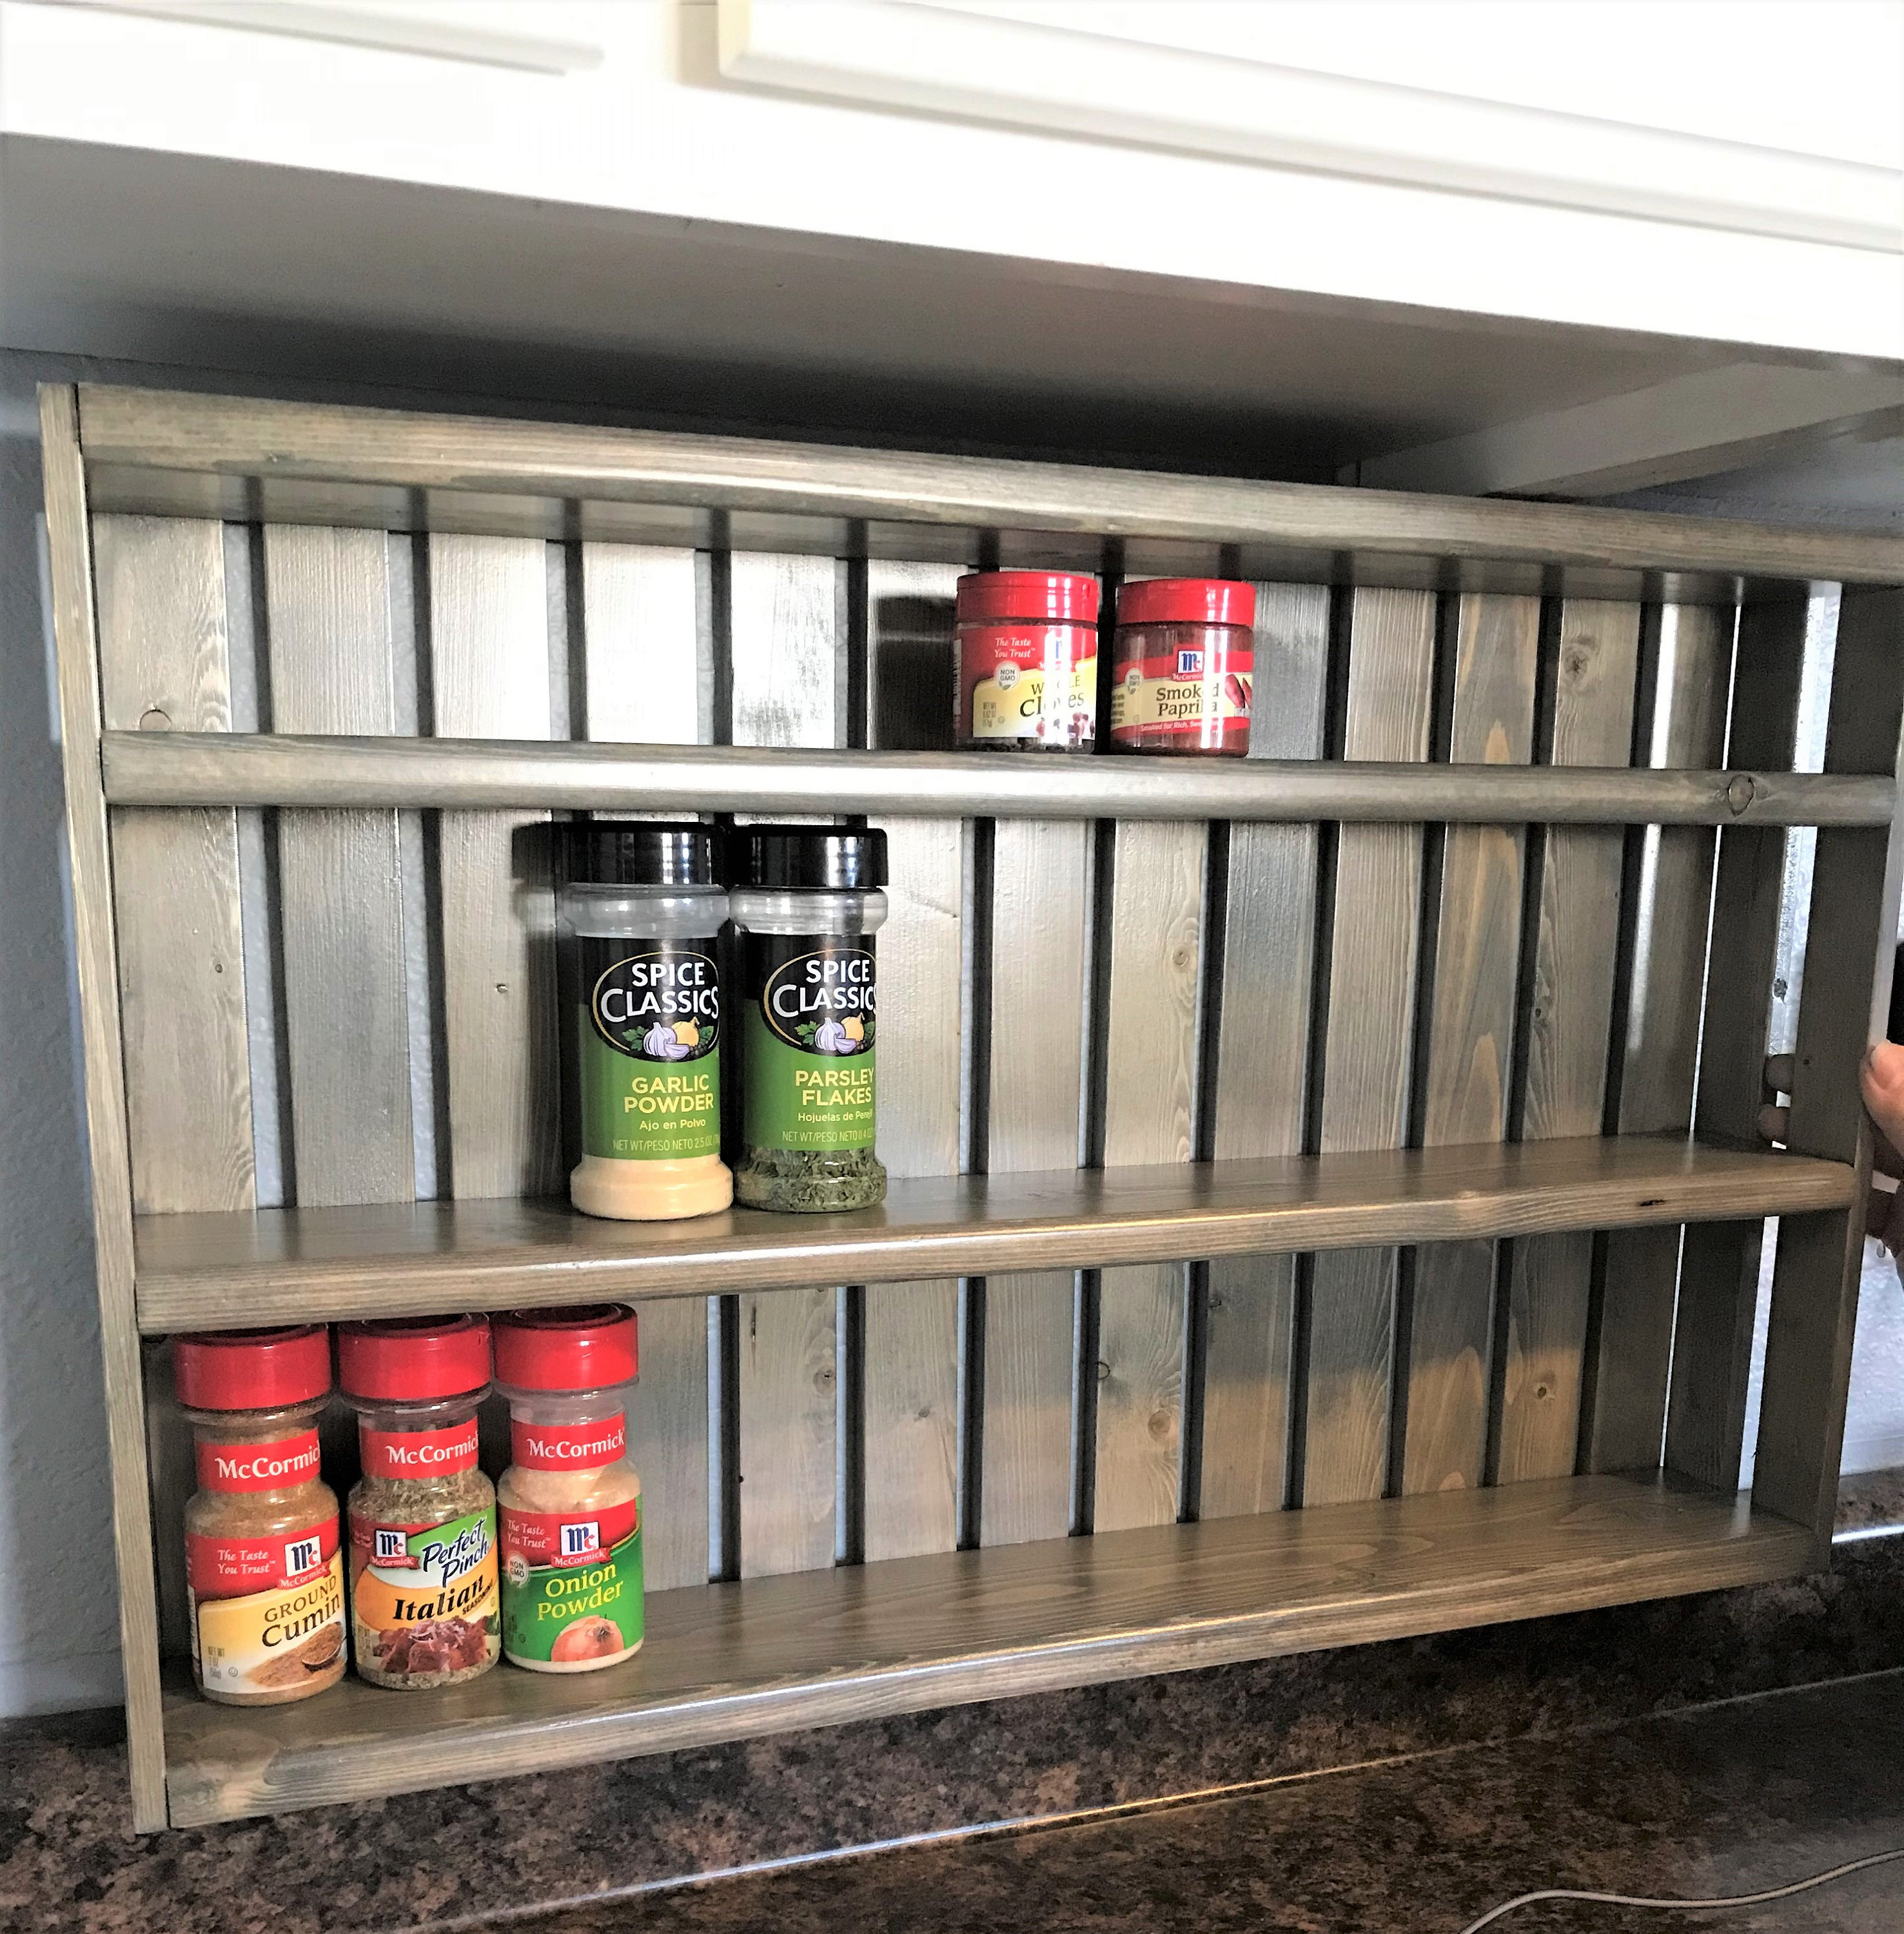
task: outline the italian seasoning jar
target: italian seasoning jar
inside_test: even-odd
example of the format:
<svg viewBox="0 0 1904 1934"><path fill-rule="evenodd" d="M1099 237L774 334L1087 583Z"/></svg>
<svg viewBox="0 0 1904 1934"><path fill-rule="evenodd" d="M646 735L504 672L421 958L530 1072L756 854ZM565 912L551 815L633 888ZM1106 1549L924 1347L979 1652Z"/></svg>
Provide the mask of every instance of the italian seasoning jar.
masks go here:
<svg viewBox="0 0 1904 1934"><path fill-rule="evenodd" d="M348 1496L352 1637L357 1673L372 1685L400 1689L426 1688L471 1679L490 1669L500 1652L496 1499L492 1483L478 1468L478 1407L490 1386L490 1333L485 1317L465 1316L345 1323L338 1330L340 1384L358 1414L363 1477Z"/></svg>
<svg viewBox="0 0 1904 1934"><path fill-rule="evenodd" d="M332 1378L328 1330L318 1326L178 1337L173 1345L176 1392L194 1430L198 1487L185 1506L189 1631L194 1678L206 1699L233 1706L273 1705L306 1698L338 1682L345 1665L345 1598L337 1497L320 1479L317 1418L329 1400Z"/></svg>
<svg viewBox="0 0 1904 1934"><path fill-rule="evenodd" d="M639 1649L643 1639L641 1484L627 1458L626 1411L639 1369L635 1312L612 1304L571 1309L520 1311L497 1318L493 1336L497 1383L511 1411L511 1463L497 1486L502 1553L502 1643L512 1663L542 1673L574 1673L615 1664Z"/></svg>
<svg viewBox="0 0 1904 1934"><path fill-rule="evenodd" d="M877 996L874 934L885 918L886 839L881 830L760 825L737 829L730 850L731 910L741 946L745 1007L743 1155L735 1173L736 1199L750 1207L797 1212L837 1211L870 1206L884 1199L887 1173L875 1156Z"/></svg>
<svg viewBox="0 0 1904 1934"><path fill-rule="evenodd" d="M727 894L716 882L712 829L700 824L595 820L569 827L567 876L559 898L558 932L570 1141L579 1158L571 1175L571 1200L583 1213L619 1219L676 1219L722 1210L732 1199L733 1178L721 1158L722 992L716 940L727 917Z"/></svg>
<svg viewBox="0 0 1904 1934"><path fill-rule="evenodd" d="M1255 589L1249 583L1225 580L1159 579L1131 583L1119 592L1114 649L1111 735L1115 750L1241 756L1249 751L1252 694Z"/></svg>

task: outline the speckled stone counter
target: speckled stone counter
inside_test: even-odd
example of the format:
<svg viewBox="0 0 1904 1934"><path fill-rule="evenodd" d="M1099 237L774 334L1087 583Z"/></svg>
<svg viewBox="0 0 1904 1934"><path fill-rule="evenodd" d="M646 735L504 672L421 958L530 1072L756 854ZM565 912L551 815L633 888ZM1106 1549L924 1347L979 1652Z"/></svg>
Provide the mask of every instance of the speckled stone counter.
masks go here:
<svg viewBox="0 0 1904 1934"><path fill-rule="evenodd" d="M1144 1803L1405 1756L1426 1769L1384 1797L1354 1802L1339 1778L1304 1786L1315 1808L1362 1806L1402 1864L1424 1860L1442 1832L1469 1846L1496 1829L1528 1857L1550 1852L1538 1827L1549 1789L1586 1805L1598 1783L1565 1772L1589 1759L1574 1734L1743 1696L1904 1667L1904 1538L1841 1544L1832 1574L1776 1586L1009 1701L554 1774L478 1784L387 1800L138 1838L127 1828L123 1752L105 1718L15 1728L0 1737L0 1927L25 1934L381 1934L474 1926L491 1917L661 1889L682 1879L908 1838ZM1445 1820L1449 1749L1514 1741L1532 1759L1470 1755L1461 1764L1517 1766ZM731 1891L742 1926L741 1891L768 1884L752 1879L646 1898L602 1926L647 1926L640 1915L707 1914ZM983 1917L920 1918L933 1907L869 1902L862 1917L827 1915L833 1927L987 1926ZM1099 1919L996 1923L1158 1929L1179 1923L1164 1901L1120 1924L1112 1890L1095 1894ZM1572 1837L1643 1851L1652 1803L1637 1802L1627 1839L1595 1814ZM1006 1890L1019 1853L988 1840L972 1857ZM1300 1865L1305 1828L1288 1827L1284 1858ZM1383 1926L1352 1918L1264 1923L1314 1927ZM1195 1889L1241 1903L1243 1879ZM818 1874L798 1884L820 1902L837 1881ZM1087 1830L1140 1836L1154 1828L1128 1821ZM1740 1791L1766 1786L1764 1764Z"/></svg>

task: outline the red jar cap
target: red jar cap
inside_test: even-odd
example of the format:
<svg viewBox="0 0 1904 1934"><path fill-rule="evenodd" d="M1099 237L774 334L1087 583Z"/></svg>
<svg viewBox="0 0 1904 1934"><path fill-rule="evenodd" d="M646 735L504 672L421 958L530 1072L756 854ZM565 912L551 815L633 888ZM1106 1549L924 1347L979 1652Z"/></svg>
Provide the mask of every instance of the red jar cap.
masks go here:
<svg viewBox="0 0 1904 1934"><path fill-rule="evenodd" d="M450 1317L369 1321L343 1324L338 1328L340 1386L351 1397L392 1402L422 1402L459 1396L481 1388L491 1379L489 1320L479 1314Z"/></svg>
<svg viewBox="0 0 1904 1934"><path fill-rule="evenodd" d="M496 1368L499 1381L515 1388L547 1392L580 1391L628 1383L636 1378L639 1367L636 1312L624 1306L603 1304L565 1309L520 1310L498 1318L494 1333Z"/></svg>
<svg viewBox="0 0 1904 1934"><path fill-rule="evenodd" d="M1014 619L1033 622L1095 623L1100 608L1100 583L1095 577L1086 574L1008 570L969 574L959 579L957 586L957 615L959 619Z"/></svg>
<svg viewBox="0 0 1904 1934"><path fill-rule="evenodd" d="M174 1379L178 1401L190 1408L211 1411L270 1409L307 1402L327 1395L332 1386L329 1330L321 1324L246 1332L203 1333L173 1339Z"/></svg>
<svg viewBox="0 0 1904 1934"><path fill-rule="evenodd" d="M1254 585L1236 581L1191 579L1155 579L1127 584L1120 589L1116 605L1119 625L1182 622L1253 627L1257 600Z"/></svg>

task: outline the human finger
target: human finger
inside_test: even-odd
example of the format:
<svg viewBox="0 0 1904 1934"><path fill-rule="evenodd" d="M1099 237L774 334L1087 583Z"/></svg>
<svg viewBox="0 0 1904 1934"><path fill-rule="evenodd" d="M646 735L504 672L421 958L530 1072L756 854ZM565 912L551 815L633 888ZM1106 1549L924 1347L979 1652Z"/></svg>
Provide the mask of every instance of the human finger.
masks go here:
<svg viewBox="0 0 1904 1934"><path fill-rule="evenodd" d="M1876 1128L1894 1155L1904 1154L1904 1046L1886 1041L1877 1044L1868 1053L1861 1071L1860 1084L1864 1103Z"/></svg>

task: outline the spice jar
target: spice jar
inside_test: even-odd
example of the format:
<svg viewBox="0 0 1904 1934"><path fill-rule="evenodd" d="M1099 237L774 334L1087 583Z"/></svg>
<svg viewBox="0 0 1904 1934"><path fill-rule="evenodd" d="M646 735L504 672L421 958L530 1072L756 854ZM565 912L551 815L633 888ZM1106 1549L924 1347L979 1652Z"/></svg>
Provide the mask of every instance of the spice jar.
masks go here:
<svg viewBox="0 0 1904 1934"><path fill-rule="evenodd" d="M1100 585L1092 575L1016 570L970 574L957 581L956 601L960 667L957 731L960 745L980 750L1089 751L1094 744Z"/></svg>
<svg viewBox="0 0 1904 1934"><path fill-rule="evenodd" d="M539 1672L580 1673L615 1664L640 1648L643 1634L641 1485L626 1456L626 1411L638 1370L637 1319L632 1309L613 1304L566 1309L520 1311L497 1319L493 1331L496 1378L511 1408L512 1462L497 1486L502 1553L502 1649L512 1662Z"/></svg>
<svg viewBox="0 0 1904 1934"><path fill-rule="evenodd" d="M358 1675L379 1686L408 1689L449 1684L476 1676L493 1665L500 1649L495 1491L478 1467L477 1407L489 1389L491 1340L486 1318L465 1316L344 1324L338 1332L340 1385L358 1414L363 1477L348 1496L352 1638Z"/></svg>
<svg viewBox="0 0 1904 1934"><path fill-rule="evenodd" d="M758 825L737 829L730 849L731 908L743 947L745 1069L742 1158L734 1176L737 1200L752 1207L795 1211L843 1210L871 1206L884 1200L887 1174L873 1152L875 1125L876 967L873 934L885 918L886 839L881 830Z"/></svg>
<svg viewBox="0 0 1904 1934"><path fill-rule="evenodd" d="M700 824L594 820L568 828L567 878L559 896L558 926L569 1137L580 1156L569 1184L574 1206L589 1215L625 1219L673 1219L720 1210L732 1200L732 1176L721 1158L721 993L716 939L727 917L727 894L716 882L712 830Z"/></svg>
<svg viewBox="0 0 1904 1934"><path fill-rule="evenodd" d="M1127 584L1119 593L1113 658L1112 741L1119 750L1240 755L1248 752L1253 676L1254 586L1246 583L1215 580L1158 579Z"/></svg>
<svg viewBox="0 0 1904 1934"><path fill-rule="evenodd" d="M306 1698L337 1682L345 1668L345 1600L337 1498L320 1479L317 1420L332 1387L329 1335L323 1325L252 1332L179 1336L173 1345L176 1392L194 1429L197 1486L184 1508L191 1647L194 1679L207 1699L237 1706L277 1704Z"/></svg>

